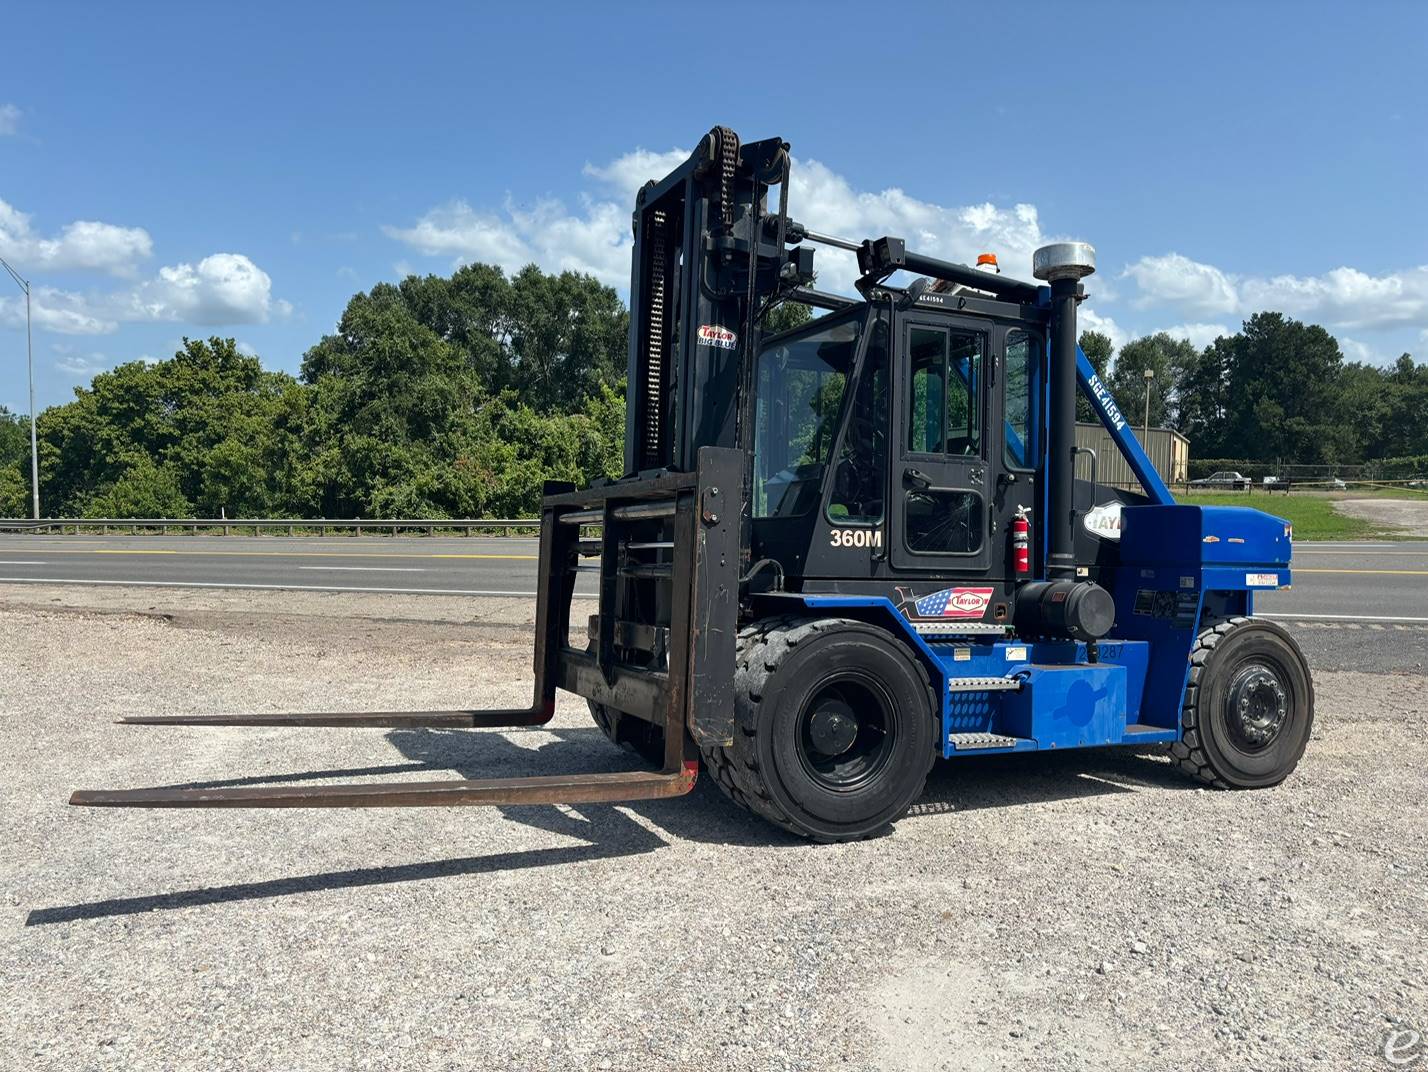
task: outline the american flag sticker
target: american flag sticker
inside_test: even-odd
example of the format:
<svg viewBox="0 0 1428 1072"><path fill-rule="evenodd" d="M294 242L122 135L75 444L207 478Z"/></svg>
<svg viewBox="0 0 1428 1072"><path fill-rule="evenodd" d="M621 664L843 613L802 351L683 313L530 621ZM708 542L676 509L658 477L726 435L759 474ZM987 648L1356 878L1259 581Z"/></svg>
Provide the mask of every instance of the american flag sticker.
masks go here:
<svg viewBox="0 0 1428 1072"><path fill-rule="evenodd" d="M918 618L981 618L985 613L994 591L991 587L945 589L917 599L913 605Z"/></svg>

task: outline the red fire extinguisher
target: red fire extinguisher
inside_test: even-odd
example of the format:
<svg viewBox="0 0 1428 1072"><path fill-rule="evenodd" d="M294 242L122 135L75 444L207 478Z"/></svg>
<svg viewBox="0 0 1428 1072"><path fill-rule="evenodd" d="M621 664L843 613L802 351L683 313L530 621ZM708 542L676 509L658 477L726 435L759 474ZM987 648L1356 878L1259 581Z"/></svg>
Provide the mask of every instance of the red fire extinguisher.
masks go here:
<svg viewBox="0 0 1428 1072"><path fill-rule="evenodd" d="M1014 572L1018 575L1027 575L1030 571L1030 525L1026 507L1018 505L1015 517L1010 526L1014 564Z"/></svg>

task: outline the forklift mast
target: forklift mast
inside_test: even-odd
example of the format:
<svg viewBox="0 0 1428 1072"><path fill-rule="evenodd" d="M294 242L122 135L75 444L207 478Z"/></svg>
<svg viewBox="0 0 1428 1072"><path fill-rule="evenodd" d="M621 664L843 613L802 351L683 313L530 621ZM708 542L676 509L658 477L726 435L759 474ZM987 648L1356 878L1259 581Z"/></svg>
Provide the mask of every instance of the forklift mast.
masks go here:
<svg viewBox="0 0 1428 1072"><path fill-rule="evenodd" d="M743 144L729 128L716 127L703 137L690 158L661 180L648 182L639 192L634 212L625 458L626 476L661 469L692 472L699 447L739 447L748 419L749 386L746 381L758 320L778 291L813 279L811 248L785 249L789 165L788 144L778 138ZM771 216L767 198L771 186L779 186L779 206Z"/></svg>

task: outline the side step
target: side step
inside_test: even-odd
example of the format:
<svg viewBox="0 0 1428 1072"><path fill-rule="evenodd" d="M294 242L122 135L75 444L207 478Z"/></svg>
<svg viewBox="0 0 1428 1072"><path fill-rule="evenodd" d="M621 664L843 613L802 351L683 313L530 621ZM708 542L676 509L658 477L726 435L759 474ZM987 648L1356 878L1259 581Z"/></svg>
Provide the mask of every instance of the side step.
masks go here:
<svg viewBox="0 0 1428 1072"><path fill-rule="evenodd" d="M985 677L967 677L950 679L948 685L949 692L1019 691L1023 686L1021 678L983 676Z"/></svg>
<svg viewBox="0 0 1428 1072"><path fill-rule="evenodd" d="M968 732L950 734L948 740L957 752L1004 749L1011 749L1023 744L1033 744L1028 739L985 732Z"/></svg>
<svg viewBox="0 0 1428 1072"><path fill-rule="evenodd" d="M949 637L983 635L992 635L1003 636L1007 634L1009 626L1005 624L972 622L966 623L912 619L908 619L908 624L920 635L931 637Z"/></svg>

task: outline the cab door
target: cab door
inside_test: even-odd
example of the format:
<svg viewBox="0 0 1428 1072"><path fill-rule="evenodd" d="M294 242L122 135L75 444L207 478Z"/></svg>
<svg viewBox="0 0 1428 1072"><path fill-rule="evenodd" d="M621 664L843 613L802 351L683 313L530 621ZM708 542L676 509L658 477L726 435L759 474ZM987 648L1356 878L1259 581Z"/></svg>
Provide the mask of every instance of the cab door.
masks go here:
<svg viewBox="0 0 1428 1072"><path fill-rule="evenodd" d="M988 382L996 367L993 351L995 325L987 322L916 313L899 318L901 351L894 400L894 427L898 430L889 500L891 508L891 563L894 569L952 575L985 575L991 567L991 502L997 490L989 482L990 419Z"/></svg>

